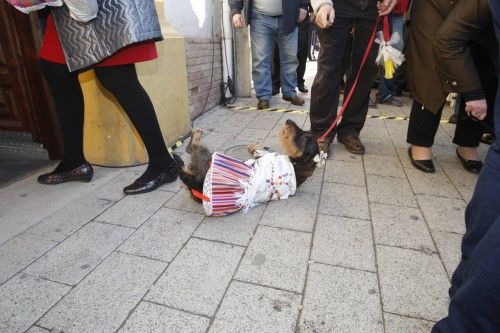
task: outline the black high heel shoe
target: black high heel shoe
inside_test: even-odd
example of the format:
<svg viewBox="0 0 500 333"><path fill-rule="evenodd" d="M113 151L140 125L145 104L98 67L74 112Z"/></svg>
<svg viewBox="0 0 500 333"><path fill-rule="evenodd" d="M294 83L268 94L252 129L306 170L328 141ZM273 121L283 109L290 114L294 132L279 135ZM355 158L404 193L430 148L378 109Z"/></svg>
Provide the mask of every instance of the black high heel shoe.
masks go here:
<svg viewBox="0 0 500 333"><path fill-rule="evenodd" d="M479 174L482 168L483 164L481 161L471 160L467 160L462 157L459 153L458 147L456 150L456 154L458 158L462 163L464 169L469 172L475 174Z"/></svg>
<svg viewBox="0 0 500 333"><path fill-rule="evenodd" d="M132 184L124 188L123 191L125 194L130 195L145 193L153 191L160 187L161 185L174 182L178 177L178 173L175 165L169 167L152 179L143 181L137 180Z"/></svg>
<svg viewBox="0 0 500 333"><path fill-rule="evenodd" d="M85 163L74 169L68 171L62 172L53 172L41 175L38 178L38 182L42 184L49 185L54 185L63 183L71 181L75 181L90 182L93 176L93 168L89 163Z"/></svg>
<svg viewBox="0 0 500 333"><path fill-rule="evenodd" d="M408 150L408 154L411 162L414 167L424 172L429 173L435 173L435 168L432 160L417 160L413 159L411 147L409 147Z"/></svg>

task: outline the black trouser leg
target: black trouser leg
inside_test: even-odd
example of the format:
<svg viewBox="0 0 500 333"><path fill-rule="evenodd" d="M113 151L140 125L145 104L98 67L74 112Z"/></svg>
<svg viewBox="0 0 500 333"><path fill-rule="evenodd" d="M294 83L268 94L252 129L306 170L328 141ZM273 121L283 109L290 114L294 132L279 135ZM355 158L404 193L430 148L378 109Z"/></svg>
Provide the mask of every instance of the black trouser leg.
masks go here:
<svg viewBox="0 0 500 333"><path fill-rule="evenodd" d="M334 25L327 29L317 28L317 33L321 46L317 62L317 72L311 90L311 102L310 111L311 131L320 132L327 130L337 115L337 110L339 102L339 90L342 62L342 57L347 37L351 26L351 19L336 17Z"/></svg>
<svg viewBox="0 0 500 333"><path fill-rule="evenodd" d="M68 171L77 167L86 162L83 151L83 133L84 111L84 103L83 96L80 84L78 80L78 73L70 73L66 65L54 63L44 60L40 60L40 67L45 78L51 90L58 115L60 132L63 142L64 149L63 160L56 172Z"/></svg>
<svg viewBox="0 0 500 333"><path fill-rule="evenodd" d="M174 162L168 151L164 142L153 105L147 93L139 82L134 64L108 67L97 67L94 69L97 76L102 85L113 94L121 105L142 139L148 152L150 165L159 169L171 166Z"/></svg>
<svg viewBox="0 0 500 333"><path fill-rule="evenodd" d="M378 47L374 42L360 75L358 82L348 106L346 109L341 122L338 127L338 132L340 136L354 133L359 134L364 125L368 109L369 100L371 89L377 73L378 67L375 62L378 51ZM347 73L345 96L348 96L359 70L364 55L376 23L375 19L369 19L359 18L354 21L354 30L352 50L349 69Z"/></svg>
<svg viewBox="0 0 500 333"><path fill-rule="evenodd" d="M414 100L412 106L408 127L407 136L407 143L418 146L425 147L432 147L439 125L442 111L442 106L437 114L434 114L428 110L424 109L421 104Z"/></svg>
<svg viewBox="0 0 500 333"><path fill-rule="evenodd" d="M273 89L279 89L281 86L280 76L281 74L281 68L280 63L279 48L277 42L274 42L272 59L273 59L271 68L272 76L272 85Z"/></svg>
<svg viewBox="0 0 500 333"><path fill-rule="evenodd" d="M297 70L297 85L300 86L304 85L305 82L304 77L306 69L307 58L308 52L308 35L310 20L307 18L304 22L300 23L298 33L298 49L297 56L299 63Z"/></svg>

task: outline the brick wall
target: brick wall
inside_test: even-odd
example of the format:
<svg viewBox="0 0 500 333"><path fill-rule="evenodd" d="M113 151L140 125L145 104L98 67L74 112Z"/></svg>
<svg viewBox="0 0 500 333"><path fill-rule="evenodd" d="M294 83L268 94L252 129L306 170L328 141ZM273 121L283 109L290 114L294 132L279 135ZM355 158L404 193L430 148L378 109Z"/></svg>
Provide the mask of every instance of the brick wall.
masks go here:
<svg viewBox="0 0 500 333"><path fill-rule="evenodd" d="M220 39L204 38L186 38L186 58L188 78L189 101L190 107L190 115L193 120L204 111L208 110L219 104L220 98L220 85L222 81L222 60L221 43Z"/></svg>

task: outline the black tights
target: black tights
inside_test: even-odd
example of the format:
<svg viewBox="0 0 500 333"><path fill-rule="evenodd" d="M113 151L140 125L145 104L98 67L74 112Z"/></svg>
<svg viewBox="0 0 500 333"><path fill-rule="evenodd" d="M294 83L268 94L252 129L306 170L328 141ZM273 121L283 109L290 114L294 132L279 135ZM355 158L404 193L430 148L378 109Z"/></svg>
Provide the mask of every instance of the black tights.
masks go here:
<svg viewBox="0 0 500 333"><path fill-rule="evenodd" d="M156 173L172 166L174 162L165 145L153 105L147 93L139 82L134 64L94 68L95 74L102 85L115 96L136 129L144 143L149 156L149 163L148 172ZM83 152L83 137L84 103L82 91L78 79L78 73L70 73L66 65L40 60L41 69L51 89L59 118L61 133L64 145L64 157L62 162L56 170L58 172L73 169L86 161Z"/></svg>

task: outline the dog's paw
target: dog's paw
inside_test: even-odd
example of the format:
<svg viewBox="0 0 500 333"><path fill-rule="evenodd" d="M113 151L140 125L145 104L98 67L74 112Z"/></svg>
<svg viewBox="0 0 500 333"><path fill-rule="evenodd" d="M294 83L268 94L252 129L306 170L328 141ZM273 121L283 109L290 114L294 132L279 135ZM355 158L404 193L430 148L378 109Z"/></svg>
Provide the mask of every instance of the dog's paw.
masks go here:
<svg viewBox="0 0 500 333"><path fill-rule="evenodd" d="M249 144L247 147L250 155L254 156L257 150L262 150L266 149L260 144Z"/></svg>

